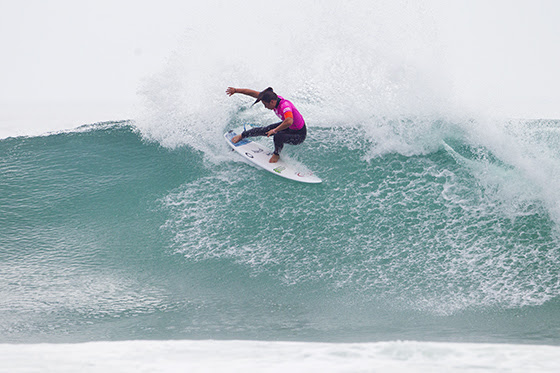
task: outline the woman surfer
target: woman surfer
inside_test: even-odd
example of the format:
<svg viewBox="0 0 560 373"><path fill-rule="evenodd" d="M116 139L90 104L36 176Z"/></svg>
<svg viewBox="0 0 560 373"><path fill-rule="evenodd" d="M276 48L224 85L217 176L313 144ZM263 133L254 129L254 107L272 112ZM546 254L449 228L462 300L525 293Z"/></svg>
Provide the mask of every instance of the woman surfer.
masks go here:
<svg viewBox="0 0 560 373"><path fill-rule="evenodd" d="M270 86L261 93L252 89L228 87L226 92L229 96L238 93L257 98L253 105L261 101L266 108L274 111L275 113L282 121L265 127L256 127L245 131L241 134L233 137L231 142L236 143L242 139L247 137L262 136L269 136L273 135L275 150L269 162L275 164L285 143L295 145L301 144L305 140L307 132L305 122L302 116L291 102L276 94Z"/></svg>

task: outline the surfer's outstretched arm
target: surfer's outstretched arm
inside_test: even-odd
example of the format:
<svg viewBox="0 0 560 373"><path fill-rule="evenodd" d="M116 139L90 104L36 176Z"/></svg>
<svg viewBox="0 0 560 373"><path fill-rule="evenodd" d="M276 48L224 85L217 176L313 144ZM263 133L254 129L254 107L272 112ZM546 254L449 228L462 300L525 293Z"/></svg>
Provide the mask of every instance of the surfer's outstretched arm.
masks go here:
<svg viewBox="0 0 560 373"><path fill-rule="evenodd" d="M231 96L236 93L238 93L257 98L260 92L253 90L245 88L240 88L228 87L225 93Z"/></svg>

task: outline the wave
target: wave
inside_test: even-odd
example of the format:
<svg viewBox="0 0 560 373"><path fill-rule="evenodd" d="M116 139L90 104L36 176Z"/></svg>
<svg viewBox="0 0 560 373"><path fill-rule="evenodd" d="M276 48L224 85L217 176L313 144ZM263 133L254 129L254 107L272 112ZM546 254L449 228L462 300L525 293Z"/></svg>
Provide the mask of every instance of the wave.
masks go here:
<svg viewBox="0 0 560 373"><path fill-rule="evenodd" d="M403 338L440 340L448 338L447 332L432 328L435 323L470 341L525 341L530 329L536 331L535 343L554 343L554 316L558 298L559 238L553 198L545 198L546 185L522 167L524 159L556 169L556 122L513 122L503 125L504 146L499 138L474 136L473 123L433 122L424 136L411 136L417 122L412 120L379 123L400 151L377 151L379 145L363 135L363 127L310 127L309 137L302 146L286 148L287 156L303 163L326 181L318 187L283 182L234 158L223 141L215 144L218 156L210 162L201 147L188 145L170 147L149 137L133 122L97 124L47 136L11 138L0 141L1 196L0 201L0 244L5 260L1 265L6 286L1 289L4 341L51 341L58 342L113 338L212 338L334 340L373 340ZM146 326L131 327L128 323L135 317L145 317ZM501 322L487 323L497 313ZM516 156L513 147L528 152ZM480 328L469 327L474 319Z"/></svg>
<svg viewBox="0 0 560 373"><path fill-rule="evenodd" d="M195 16L163 70L146 79L138 91L145 102L133 120L101 123L39 135L0 139L0 325L2 341L23 343L137 339L237 339L371 342L396 339L557 344L560 259L560 122L551 120L513 120L493 117L454 101L431 18L422 3L353 1L339 5L301 4L303 11L293 15L284 3L220 4L228 18ZM248 123L260 125L277 121L273 114L245 97L224 95L228 85L261 89L268 86L295 103L308 122L309 134L302 146L286 146L283 155L303 164L324 180L323 185L313 186L284 182L237 159L222 140L224 131ZM231 14L236 15L237 33L229 32ZM253 5L261 13L275 16L255 19ZM288 28L283 25L286 16L297 18Z"/></svg>

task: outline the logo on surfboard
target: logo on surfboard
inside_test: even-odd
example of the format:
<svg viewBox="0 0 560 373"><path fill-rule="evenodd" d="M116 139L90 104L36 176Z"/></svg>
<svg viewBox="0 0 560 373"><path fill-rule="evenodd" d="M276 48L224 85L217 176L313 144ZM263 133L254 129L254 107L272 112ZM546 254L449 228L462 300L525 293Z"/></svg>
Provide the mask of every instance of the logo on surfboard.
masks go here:
<svg viewBox="0 0 560 373"><path fill-rule="evenodd" d="M284 166L280 166L278 167L273 169L275 172L280 173L286 169Z"/></svg>

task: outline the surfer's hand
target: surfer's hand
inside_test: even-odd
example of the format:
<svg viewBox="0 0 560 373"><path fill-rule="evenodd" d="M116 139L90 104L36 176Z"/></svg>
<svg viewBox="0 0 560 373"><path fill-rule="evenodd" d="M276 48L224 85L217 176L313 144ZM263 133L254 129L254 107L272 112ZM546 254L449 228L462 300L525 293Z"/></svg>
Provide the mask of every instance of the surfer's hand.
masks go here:
<svg viewBox="0 0 560 373"><path fill-rule="evenodd" d="M277 133L276 127L275 129L273 129L269 131L266 133L267 137L271 137L269 136L274 135Z"/></svg>
<svg viewBox="0 0 560 373"><path fill-rule="evenodd" d="M226 91L226 94L230 96L231 96L236 93L236 88L232 87L228 87Z"/></svg>

